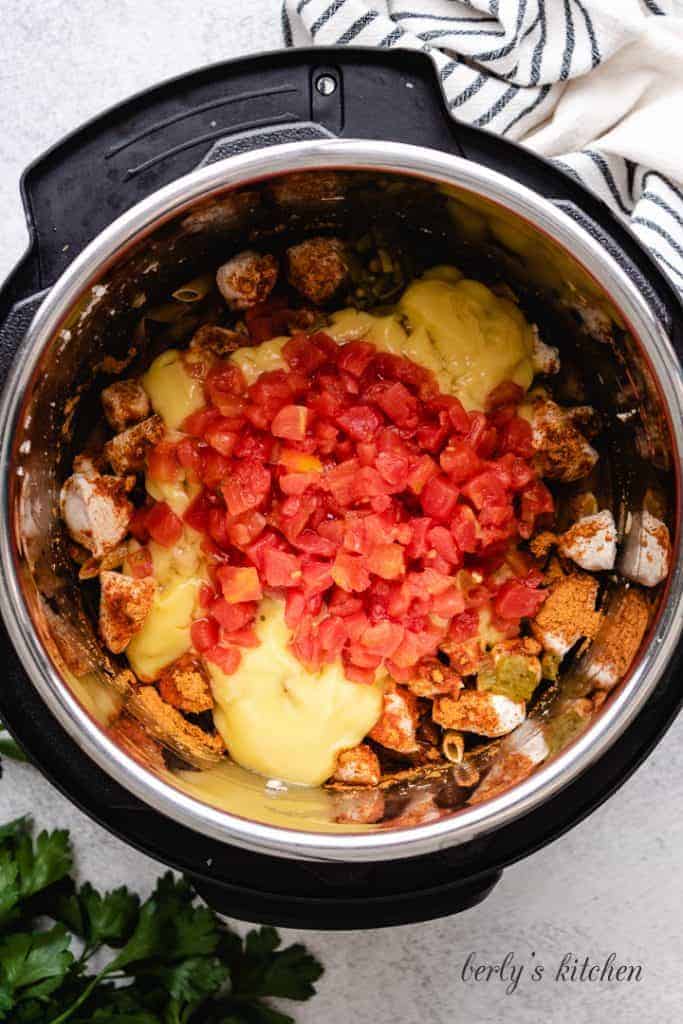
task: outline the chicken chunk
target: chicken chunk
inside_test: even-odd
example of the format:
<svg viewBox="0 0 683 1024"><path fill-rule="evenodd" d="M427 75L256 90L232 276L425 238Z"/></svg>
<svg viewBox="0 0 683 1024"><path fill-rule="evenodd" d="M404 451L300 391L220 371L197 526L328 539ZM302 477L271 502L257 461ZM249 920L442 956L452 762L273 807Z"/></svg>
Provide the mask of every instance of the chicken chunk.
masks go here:
<svg viewBox="0 0 683 1024"><path fill-rule="evenodd" d="M219 267L216 276L218 289L230 308L234 310L242 310L250 308L267 299L276 283L278 275L278 266L276 258L271 254L261 254L252 250L244 250Z"/></svg>
<svg viewBox="0 0 683 1024"><path fill-rule="evenodd" d="M423 658L416 667L416 676L405 684L412 693L419 697L430 698L442 694L456 693L462 688L462 681L460 676L452 667L444 665L438 658Z"/></svg>
<svg viewBox="0 0 683 1024"><path fill-rule="evenodd" d="M221 761L225 753L225 747L219 733L205 733L201 728L186 720L179 711L163 701L155 687L149 684L138 688L129 698L126 707L131 714L142 722L149 734L155 739L168 746L194 766L200 768L212 767Z"/></svg>
<svg viewBox="0 0 683 1024"><path fill-rule="evenodd" d="M346 279L348 273L343 242L336 238L316 237L290 247L287 251L288 277L290 284L315 305L321 305L330 300Z"/></svg>
<svg viewBox="0 0 683 1024"><path fill-rule="evenodd" d="M545 650L562 658L579 639L594 637L600 624L600 614L594 609L598 592L598 581L585 573L574 573L567 576L559 576L551 583L546 600L531 623L532 633Z"/></svg>
<svg viewBox="0 0 683 1024"><path fill-rule="evenodd" d="M582 670L590 681L599 689L609 690L626 675L638 652L649 623L649 608L643 593L633 587L624 592L611 607L594 644L588 654Z"/></svg>
<svg viewBox="0 0 683 1024"><path fill-rule="evenodd" d="M404 754L415 752L418 748L416 733L418 718L417 698L403 687L394 686L387 689L384 694L384 703L382 715L369 734L370 738L388 749Z"/></svg>
<svg viewBox="0 0 683 1024"><path fill-rule="evenodd" d="M381 775L379 760L373 750L365 744L361 744L353 748L343 751L338 755L336 768L333 777L334 781L352 785L374 786L379 783Z"/></svg>
<svg viewBox="0 0 683 1024"><path fill-rule="evenodd" d="M116 473L120 475L137 472L144 469L146 456L150 448L161 439L165 431L163 420L158 415L153 415L118 434L107 443L104 448L105 456Z"/></svg>
<svg viewBox="0 0 683 1024"><path fill-rule="evenodd" d="M617 548L617 537L616 528L612 514L608 509L595 514L582 517L564 533L560 539L558 548L560 553L571 560L581 568L590 571L610 571L614 566Z"/></svg>
<svg viewBox="0 0 683 1024"><path fill-rule="evenodd" d="M448 639L443 642L440 649L446 654L449 659L451 669L461 676L468 676L476 673L483 657L482 640L477 636L463 641L455 641Z"/></svg>
<svg viewBox="0 0 683 1024"><path fill-rule="evenodd" d="M368 789L364 790L354 789L345 790L341 789L332 793L334 808L334 821L341 824L375 824L383 819L385 811L385 800L383 792L378 789Z"/></svg>
<svg viewBox="0 0 683 1024"><path fill-rule="evenodd" d="M60 509L62 518L71 537L79 544L86 548L98 559L116 547L125 537L133 512L133 507L127 496L127 484L114 476L76 472L65 481L60 494Z"/></svg>
<svg viewBox="0 0 683 1024"><path fill-rule="evenodd" d="M139 380L132 379L114 382L102 391L101 398L106 419L111 428L117 432L123 431L127 427L144 419L150 414L151 408L147 393Z"/></svg>
<svg viewBox="0 0 683 1024"><path fill-rule="evenodd" d="M495 797L528 777L534 769L548 757L550 751L540 725L530 720L522 726L513 736L509 737L487 774L468 801L473 804Z"/></svg>
<svg viewBox="0 0 683 1024"><path fill-rule="evenodd" d="M535 374L549 375L553 375L559 372L560 368L559 350L555 347L545 344L541 339L537 327L533 324L533 337L532 362L533 369Z"/></svg>
<svg viewBox="0 0 683 1024"><path fill-rule="evenodd" d="M190 654L186 654L177 661L164 670L159 681L159 692L165 701L180 710L192 713L200 713L214 708L214 702L208 678L201 662Z"/></svg>
<svg viewBox="0 0 683 1024"><path fill-rule="evenodd" d="M193 335L190 345L190 351L197 350L201 353L207 352L220 358L225 358L233 352L242 347L250 344L249 336L244 333L211 324L203 324Z"/></svg>
<svg viewBox="0 0 683 1024"><path fill-rule="evenodd" d="M141 628L151 608L156 587L154 579L150 577L139 579L115 572L105 571L100 574L100 594L99 625L100 633L105 644L112 653L118 654L124 650L132 638Z"/></svg>
<svg viewBox="0 0 683 1024"><path fill-rule="evenodd" d="M446 729L470 732L493 738L505 735L513 730L524 721L526 713L524 703L513 701L503 695L481 690L465 690L456 698L446 696L438 697L434 700L432 714L433 720Z"/></svg>
<svg viewBox="0 0 683 1024"><path fill-rule="evenodd" d="M666 524L647 511L633 515L631 526L619 564L619 569L623 576L646 587L654 587L664 580L668 574L671 551L670 535Z"/></svg>
<svg viewBox="0 0 683 1024"><path fill-rule="evenodd" d="M585 423L584 415L576 416L576 410L564 409L549 399L539 398L533 403L531 415L532 435L532 442L537 454L535 458L538 469L542 476L564 482L575 481L587 475L598 460L598 452L589 444L576 422Z"/></svg>
<svg viewBox="0 0 683 1024"><path fill-rule="evenodd" d="M130 755L148 767L161 772L166 768L162 748L144 729L138 721L123 712L109 728L109 733L112 739Z"/></svg>
<svg viewBox="0 0 683 1024"><path fill-rule="evenodd" d="M347 176L331 170L317 170L313 172L294 172L275 179L268 186L272 198L279 205L290 207L303 207L308 209L344 200L347 187Z"/></svg>

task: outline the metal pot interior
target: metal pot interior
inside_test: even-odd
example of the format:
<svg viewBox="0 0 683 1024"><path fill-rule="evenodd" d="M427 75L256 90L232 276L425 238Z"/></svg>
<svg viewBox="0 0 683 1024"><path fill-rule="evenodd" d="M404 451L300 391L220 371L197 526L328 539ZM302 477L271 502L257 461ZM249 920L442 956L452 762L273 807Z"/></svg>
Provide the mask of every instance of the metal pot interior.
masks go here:
<svg viewBox="0 0 683 1024"><path fill-rule="evenodd" d="M349 169L335 172L301 171L293 181L264 177L227 191L215 189L140 234L97 269L45 344L25 392L13 442L10 503L18 580L30 623L53 666L49 688L61 688L87 712L88 749L106 750L108 726L127 696L117 660L102 650L93 625L94 607L77 583L56 509L59 487L100 417L99 392L118 375L139 374L165 346L186 344L203 310L191 304L170 323L159 314L175 289L253 243L277 249L322 231L354 239L372 228L410 254L416 268L449 262L483 283L511 288L530 322L538 324L542 338L560 349L562 368L553 385L554 396L564 404L589 404L599 411L603 428L596 443L601 457L591 478L557 488L560 529L567 521L569 504L578 491L592 490L602 507L612 508L622 537L635 513L648 506L673 526L676 516L675 475L678 460L667 408L639 338L600 283L561 244L510 209L467 188L396 172ZM208 769L186 762L169 749L162 767L131 743L117 755L142 797L154 801L161 782L172 809L174 792L184 807L193 804L196 828L211 808L213 834L248 845L259 826L270 826L270 849L292 833L340 833L351 846L360 833L375 834L432 827L436 819L445 842L457 842L470 808L469 793L449 766L411 775L382 791L341 791L267 785L266 780L230 763ZM560 680L537 706L534 719L544 728L566 698L591 692L589 650L569 658ZM588 720L555 730L554 758L562 756L597 722ZM626 584L615 572L601 583L606 620L622 599ZM653 623L667 597L660 587L649 595ZM624 685L622 681L597 716L604 716ZM70 730L83 742L81 723ZM476 810L486 825L487 807Z"/></svg>

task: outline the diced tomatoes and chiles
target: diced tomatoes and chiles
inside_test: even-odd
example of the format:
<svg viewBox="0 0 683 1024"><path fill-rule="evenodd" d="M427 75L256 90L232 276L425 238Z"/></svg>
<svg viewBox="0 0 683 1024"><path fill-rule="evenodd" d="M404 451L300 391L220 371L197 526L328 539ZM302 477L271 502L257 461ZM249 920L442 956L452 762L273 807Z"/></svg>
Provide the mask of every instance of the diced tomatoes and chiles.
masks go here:
<svg viewBox="0 0 683 1024"><path fill-rule="evenodd" d="M239 648L257 643L253 627L259 599L266 593L284 598L294 653L309 670L341 658L348 679L370 683L380 668L402 683L416 679L416 667L460 631L463 617L486 602L502 635L517 635L520 619L533 616L544 601L541 575L522 559L510 560L510 551L553 513L553 500L533 464L532 427L516 413L524 392L514 384L501 385L491 394L488 412L467 412L456 398L440 393L431 373L408 359L380 353L363 340L339 346L323 332L293 335L282 350L288 369L262 373L250 387L234 362L214 362L205 379L206 406L185 420L182 434L164 437L147 455L148 473L157 481L187 480L201 486L182 519L201 534L211 579L203 599L203 614L193 628L194 647L229 674L240 665ZM130 529L142 544L150 538L168 548L177 542L184 528L181 518L162 501L137 511ZM474 588L462 589L461 569L481 580Z"/></svg>

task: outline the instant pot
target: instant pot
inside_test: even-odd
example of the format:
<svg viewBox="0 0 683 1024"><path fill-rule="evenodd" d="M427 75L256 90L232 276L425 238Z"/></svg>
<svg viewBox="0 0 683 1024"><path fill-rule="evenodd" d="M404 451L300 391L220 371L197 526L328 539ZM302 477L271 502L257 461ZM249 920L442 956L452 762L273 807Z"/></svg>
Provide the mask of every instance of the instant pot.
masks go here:
<svg viewBox="0 0 683 1024"><path fill-rule="evenodd" d="M450 914L484 899L507 865L555 838L587 815L624 781L660 738L680 707L681 617L680 475L683 440L682 310L676 292L629 230L577 182L521 148L451 119L431 60L424 53L341 48L278 52L211 67L164 84L115 107L57 145L28 169L21 183L30 236L29 248L0 293L2 535L4 680L0 692L0 712L9 729L54 785L103 826L146 853L187 873L213 907L234 917L295 927L356 928L399 924ZM99 394L140 342L135 330L145 310L197 273L253 242L349 228L357 223L381 223L439 262L455 262L474 277L509 284L546 341L562 351L559 401L593 404L603 421L598 496L614 512L623 538L648 492L665 505L673 543L670 578L650 599L652 623L636 660L590 724L524 781L493 799L473 804L457 799L442 778L438 815L387 814L365 824L341 812L334 792L270 783L231 764L210 770L172 757L156 768L114 742L106 727L125 695L116 667L99 645L67 557L55 499L79 443L97 416ZM409 781L385 799L409 810L424 792L424 780ZM629 584L614 573L603 585L606 620ZM573 658L561 684L575 688L591 652Z"/></svg>

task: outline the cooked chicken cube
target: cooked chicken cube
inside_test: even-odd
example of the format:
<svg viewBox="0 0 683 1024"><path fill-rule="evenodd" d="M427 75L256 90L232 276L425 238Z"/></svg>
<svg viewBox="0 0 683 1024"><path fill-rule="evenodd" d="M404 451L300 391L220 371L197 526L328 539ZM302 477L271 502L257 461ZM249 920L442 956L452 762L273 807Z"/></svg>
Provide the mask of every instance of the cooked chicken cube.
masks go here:
<svg viewBox="0 0 683 1024"><path fill-rule="evenodd" d="M585 573L574 573L568 576L560 576L551 583L546 600L531 623L532 633L545 650L562 658L579 639L594 637L600 624L600 614L594 609L598 592L598 581Z"/></svg>
<svg viewBox="0 0 683 1024"><path fill-rule="evenodd" d="M374 751L364 743L353 748L343 751L338 755L336 768L333 777L334 781L352 785L374 786L380 782L381 772L379 761Z"/></svg>
<svg viewBox="0 0 683 1024"><path fill-rule="evenodd" d="M118 432L122 431L127 427L144 419L150 414L151 408L147 393L139 380L132 379L115 382L103 390L101 397L105 416L111 428Z"/></svg>
<svg viewBox="0 0 683 1024"><path fill-rule="evenodd" d="M343 243L338 238L315 237L293 246L287 250L288 278L291 285L315 305L321 305L331 299L347 277L348 271Z"/></svg>
<svg viewBox="0 0 683 1024"><path fill-rule="evenodd" d="M532 362L534 373L546 375L553 375L559 372L560 368L559 350L555 347L548 345L541 340L537 327L533 324L533 339Z"/></svg>
<svg viewBox="0 0 683 1024"><path fill-rule="evenodd" d="M139 579L111 571L105 571L100 574L100 594L99 625L100 633L105 644L111 652L117 654L122 652L136 633L140 630L151 608L156 587L154 579L150 577Z"/></svg>
<svg viewBox="0 0 683 1024"><path fill-rule="evenodd" d="M230 308L234 310L242 310L247 309L267 299L277 281L278 273L277 259L271 254L261 254L251 249L238 254L218 268L216 276L218 289Z"/></svg>
<svg viewBox="0 0 683 1024"><path fill-rule="evenodd" d="M220 358L224 358L243 346L250 344L249 337L244 333L211 324L204 324L193 335L190 345L190 353L196 349L201 353L208 352Z"/></svg>
<svg viewBox="0 0 683 1024"><path fill-rule="evenodd" d="M214 199L197 208L182 221L182 228L189 233L200 233L209 232L221 235L246 223L251 219L258 209L261 203L261 196L257 191L234 192L219 199Z"/></svg>
<svg viewBox="0 0 683 1024"><path fill-rule="evenodd" d="M506 735L523 722L526 714L524 703L513 701L503 695L481 690L464 690L458 697L442 696L434 700L432 711L433 720L446 729L470 732L493 738Z"/></svg>
<svg viewBox="0 0 683 1024"><path fill-rule="evenodd" d="M417 698L403 687L388 687L384 694L384 703L382 715L369 734L370 738L386 748L405 754L411 753L417 750L416 730L418 722Z"/></svg>
<svg viewBox="0 0 683 1024"><path fill-rule="evenodd" d="M127 497L127 486L125 482L113 476L95 474L90 476L76 472L65 481L60 494L60 509L62 517L71 536L76 542L89 550L96 558L100 558L117 546L126 535L133 512L133 507Z"/></svg>
<svg viewBox="0 0 683 1024"><path fill-rule="evenodd" d="M571 482L587 475L598 460L598 454L578 428L576 411L562 408L550 399L540 398L533 403L531 417L533 439L532 443L537 453L535 461L542 476L564 482ZM582 413L578 418L583 423L585 418L583 412L587 407L582 407Z"/></svg>
<svg viewBox="0 0 683 1024"><path fill-rule="evenodd" d="M649 623L649 608L643 593L634 588L630 588L624 592L610 608L598 635L587 656L583 671L596 688L609 690L625 676L638 652Z"/></svg>
<svg viewBox="0 0 683 1024"><path fill-rule="evenodd" d="M164 670L159 681L159 692L164 700L180 710L191 713L200 713L214 708L214 702L208 677L201 662L190 654L186 654L177 661Z"/></svg>
<svg viewBox="0 0 683 1024"><path fill-rule="evenodd" d="M416 676L405 684L408 689L418 697L431 698L438 695L458 693L462 686L462 681L460 675L452 667L444 665L437 657L431 658L426 657L419 662L415 670Z"/></svg>
<svg viewBox="0 0 683 1024"><path fill-rule="evenodd" d="M158 743L149 735L138 721L123 712L114 722L109 729L110 736L130 755L152 769L159 771L166 769L162 750Z"/></svg>
<svg viewBox="0 0 683 1024"><path fill-rule="evenodd" d="M604 510L593 515L584 516L565 532L559 540L559 550L561 554L570 559L581 568L590 571L610 571L614 566L617 548L617 537L616 528L612 514L609 510Z"/></svg>
<svg viewBox="0 0 683 1024"><path fill-rule="evenodd" d="M461 676L468 676L476 673L481 662L483 654L482 643L479 637L473 637L463 641L455 641L448 639L442 644L440 649L446 654L449 660L451 669Z"/></svg>
<svg viewBox="0 0 683 1024"><path fill-rule="evenodd" d="M391 828L402 827L411 827L438 820L448 812L444 808L440 808L435 802L434 797L431 793L417 793L399 815L391 819Z"/></svg>
<svg viewBox="0 0 683 1024"><path fill-rule="evenodd" d="M101 474L104 464L103 460L98 460L93 455L82 453L75 456L73 463L73 472L81 474L89 479L93 479ZM102 463L99 466L98 461Z"/></svg>
<svg viewBox="0 0 683 1024"><path fill-rule="evenodd" d="M165 431L163 420L158 416L154 415L123 431L110 440L104 447L105 456L116 473L120 475L137 472L144 469L146 456L149 449L161 439Z"/></svg>
<svg viewBox="0 0 683 1024"><path fill-rule="evenodd" d="M385 812L385 800L383 792L379 789L350 789L348 790L338 790L332 793L335 815L334 819L336 823L351 824L371 824L381 821Z"/></svg>
<svg viewBox="0 0 683 1024"><path fill-rule="evenodd" d="M550 752L541 727L538 723L528 721L506 741L499 754L485 777L470 798L469 803L477 803L498 795L527 778L535 768L547 758Z"/></svg>
<svg viewBox="0 0 683 1024"><path fill-rule="evenodd" d="M619 569L623 576L646 587L654 587L665 579L669 570L671 547L669 532L666 524L646 510L633 515L631 526L619 564Z"/></svg>
<svg viewBox="0 0 683 1024"><path fill-rule="evenodd" d="M138 688L130 697L126 706L128 711L142 722L148 731L154 738L168 746L194 766L199 768L210 767L220 762L225 754L225 747L219 733L205 733L201 728L186 720L181 713L163 700L154 686L146 685Z"/></svg>
<svg viewBox="0 0 683 1024"><path fill-rule="evenodd" d="M347 177L337 171L317 170L313 172L295 172L274 179L269 186L269 191L274 201L280 205L292 207L301 206L308 208L324 205L344 199L347 185Z"/></svg>

